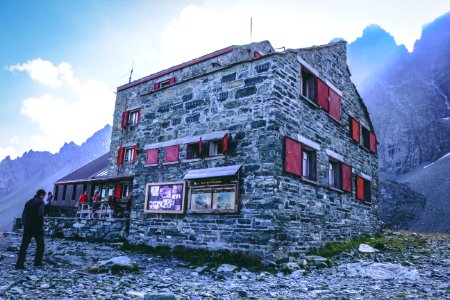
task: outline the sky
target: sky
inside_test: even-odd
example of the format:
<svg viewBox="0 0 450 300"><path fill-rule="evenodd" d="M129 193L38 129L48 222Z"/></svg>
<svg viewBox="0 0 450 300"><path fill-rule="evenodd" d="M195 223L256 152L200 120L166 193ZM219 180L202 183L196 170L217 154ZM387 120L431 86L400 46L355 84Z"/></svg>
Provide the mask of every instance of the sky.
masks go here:
<svg viewBox="0 0 450 300"><path fill-rule="evenodd" d="M131 66L134 80L224 47L269 39L274 47L298 48L328 43L335 38L342 38L350 43L361 36L363 29L371 24L377 24L394 36L398 44L404 44L409 51L413 50L414 43L420 36L422 27L450 10L450 0L353 0L277 1L255 0L199 1L175 0L168 1L138 0L42 0L38 1L14 0L0 0L0 160L9 155L12 160L29 150L57 152L64 144L72 141L79 145L94 133L108 124L112 124L116 88L128 82ZM252 35L250 35L250 17L252 21Z"/></svg>

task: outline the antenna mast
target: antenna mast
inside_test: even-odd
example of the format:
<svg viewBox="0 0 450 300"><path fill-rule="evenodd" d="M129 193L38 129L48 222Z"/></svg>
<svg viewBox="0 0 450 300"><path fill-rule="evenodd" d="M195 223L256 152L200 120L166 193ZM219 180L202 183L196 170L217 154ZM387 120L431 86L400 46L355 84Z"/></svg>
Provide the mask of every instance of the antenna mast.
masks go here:
<svg viewBox="0 0 450 300"><path fill-rule="evenodd" d="M134 67L134 62L133 60L132 67L129 78L129 83L131 83L132 76Z"/></svg>
<svg viewBox="0 0 450 300"><path fill-rule="evenodd" d="M252 16L250 19L250 43L252 43Z"/></svg>

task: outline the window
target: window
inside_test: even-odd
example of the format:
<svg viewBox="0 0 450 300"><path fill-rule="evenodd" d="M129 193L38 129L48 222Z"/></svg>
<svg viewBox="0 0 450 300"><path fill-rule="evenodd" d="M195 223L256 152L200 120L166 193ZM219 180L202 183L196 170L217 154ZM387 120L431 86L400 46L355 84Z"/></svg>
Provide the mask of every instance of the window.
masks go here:
<svg viewBox="0 0 450 300"><path fill-rule="evenodd" d="M161 88L163 88L171 85L175 83L175 77L173 77L166 80L160 82L154 83L154 89L155 91Z"/></svg>
<svg viewBox="0 0 450 300"><path fill-rule="evenodd" d="M63 189L62 200L66 200L66 197L67 185L63 185Z"/></svg>
<svg viewBox="0 0 450 300"><path fill-rule="evenodd" d="M361 126L362 130L361 131L361 136L362 144L365 148L370 149L370 131L366 128L363 126Z"/></svg>
<svg viewBox="0 0 450 300"><path fill-rule="evenodd" d="M222 155L223 149L223 141L221 140L218 140L214 141L209 141L209 145L208 150L209 148L208 155L210 157L212 157Z"/></svg>
<svg viewBox="0 0 450 300"><path fill-rule="evenodd" d="M302 177L314 181L316 180L316 152L309 148L305 148L303 145L302 154Z"/></svg>
<svg viewBox="0 0 450 300"><path fill-rule="evenodd" d="M54 201L57 201L58 200L59 190L60 186L58 185L56 185L54 189Z"/></svg>
<svg viewBox="0 0 450 300"><path fill-rule="evenodd" d="M316 103L317 102L316 97L316 77L310 72L303 67L302 68L301 74L302 80L302 96Z"/></svg>
<svg viewBox="0 0 450 300"><path fill-rule="evenodd" d="M122 120L121 124L122 128L126 128L129 125L135 125L139 123L140 121L140 109L136 109L136 110L122 112Z"/></svg>
<svg viewBox="0 0 450 300"><path fill-rule="evenodd" d="M175 146L170 146L165 148L165 162L177 162L179 159L179 145L173 145Z"/></svg>
<svg viewBox="0 0 450 300"><path fill-rule="evenodd" d="M363 201L367 202L371 202L371 183L370 181L359 176L356 176L356 195L357 199Z"/></svg>
<svg viewBox="0 0 450 300"><path fill-rule="evenodd" d="M122 187L122 193L123 197L126 197L130 195L130 188L128 184L123 184Z"/></svg>
<svg viewBox="0 0 450 300"><path fill-rule="evenodd" d="M139 123L140 115L140 111L138 110L133 110L135 111L130 111L128 115L128 125L135 125Z"/></svg>
<svg viewBox="0 0 450 300"><path fill-rule="evenodd" d="M342 170L341 164L338 160L330 159L329 164L329 186L338 189L342 189L342 182L341 178Z"/></svg>
<svg viewBox="0 0 450 300"><path fill-rule="evenodd" d="M285 170L286 172L300 176L305 179L309 180L316 181L316 152L314 149L302 144L299 142L288 137L285 137Z"/></svg>
<svg viewBox="0 0 450 300"><path fill-rule="evenodd" d="M125 148L124 153L124 162L129 163L134 161L135 155L135 151L134 147L129 147L131 148Z"/></svg>
<svg viewBox="0 0 450 300"><path fill-rule="evenodd" d="M73 200L77 199L76 198L77 185L73 185L72 188L72 195L71 199Z"/></svg>
<svg viewBox="0 0 450 300"><path fill-rule="evenodd" d="M201 140L200 142L188 144L186 146L186 159L196 159L201 157L202 148L201 145Z"/></svg>

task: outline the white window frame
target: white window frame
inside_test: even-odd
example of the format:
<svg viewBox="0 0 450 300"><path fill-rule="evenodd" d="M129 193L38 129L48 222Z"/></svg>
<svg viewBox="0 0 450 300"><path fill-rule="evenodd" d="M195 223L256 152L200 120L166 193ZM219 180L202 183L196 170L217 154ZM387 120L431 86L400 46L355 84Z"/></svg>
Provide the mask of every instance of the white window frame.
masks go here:
<svg viewBox="0 0 450 300"><path fill-rule="evenodd" d="M138 124L139 118L139 110L133 110L128 113L128 121L127 125L134 125Z"/></svg>
<svg viewBox="0 0 450 300"><path fill-rule="evenodd" d="M126 147L128 148L124 148L124 157L123 161L126 163L130 163L134 161L134 147Z"/></svg>

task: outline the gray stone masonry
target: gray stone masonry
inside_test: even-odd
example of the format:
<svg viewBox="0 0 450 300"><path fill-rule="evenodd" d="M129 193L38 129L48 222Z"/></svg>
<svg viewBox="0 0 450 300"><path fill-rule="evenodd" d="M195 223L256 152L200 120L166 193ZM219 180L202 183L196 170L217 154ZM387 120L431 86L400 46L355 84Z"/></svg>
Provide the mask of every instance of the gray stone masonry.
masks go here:
<svg viewBox="0 0 450 300"><path fill-rule="evenodd" d="M351 81L346 62L346 42L340 42L312 48L275 52L268 41L241 46L233 46L233 51L165 75L160 78L141 83L119 91L116 100L108 170L112 176L134 175L129 242L138 244L198 247L248 251L256 255L277 259L289 256L300 257L311 247L316 247L326 242L347 239L354 236L375 231L379 229L377 190L378 180L376 156L350 139L349 114L373 128L364 105ZM156 214L144 213L145 184L150 183L181 181L188 170L233 165L243 165L240 172L239 211L234 214ZM145 145L224 130L229 131L230 145L228 153L222 157L185 161L186 144L180 145L180 162L164 164L164 149L160 149L158 166L145 166ZM328 113L301 97L301 66L298 55L319 72L321 77L343 92L341 103L341 122L332 119ZM311 183L283 171L283 145L285 136L296 137L300 135L321 147L317 151L317 183ZM354 183L352 194L336 191L328 187L328 149L343 156L343 162L352 166L354 175L363 173L371 177L371 204L356 200ZM138 144L137 162L117 165L117 152L120 146ZM121 129L122 112L141 107L141 119L140 124ZM175 84L153 91L154 83L172 77L176 78ZM255 50L261 53L261 57L254 57Z"/></svg>
<svg viewBox="0 0 450 300"><path fill-rule="evenodd" d="M54 237L77 238L97 240L120 241L127 238L128 233L129 219L85 219L62 217L49 217L45 219L45 231L46 235Z"/></svg>

